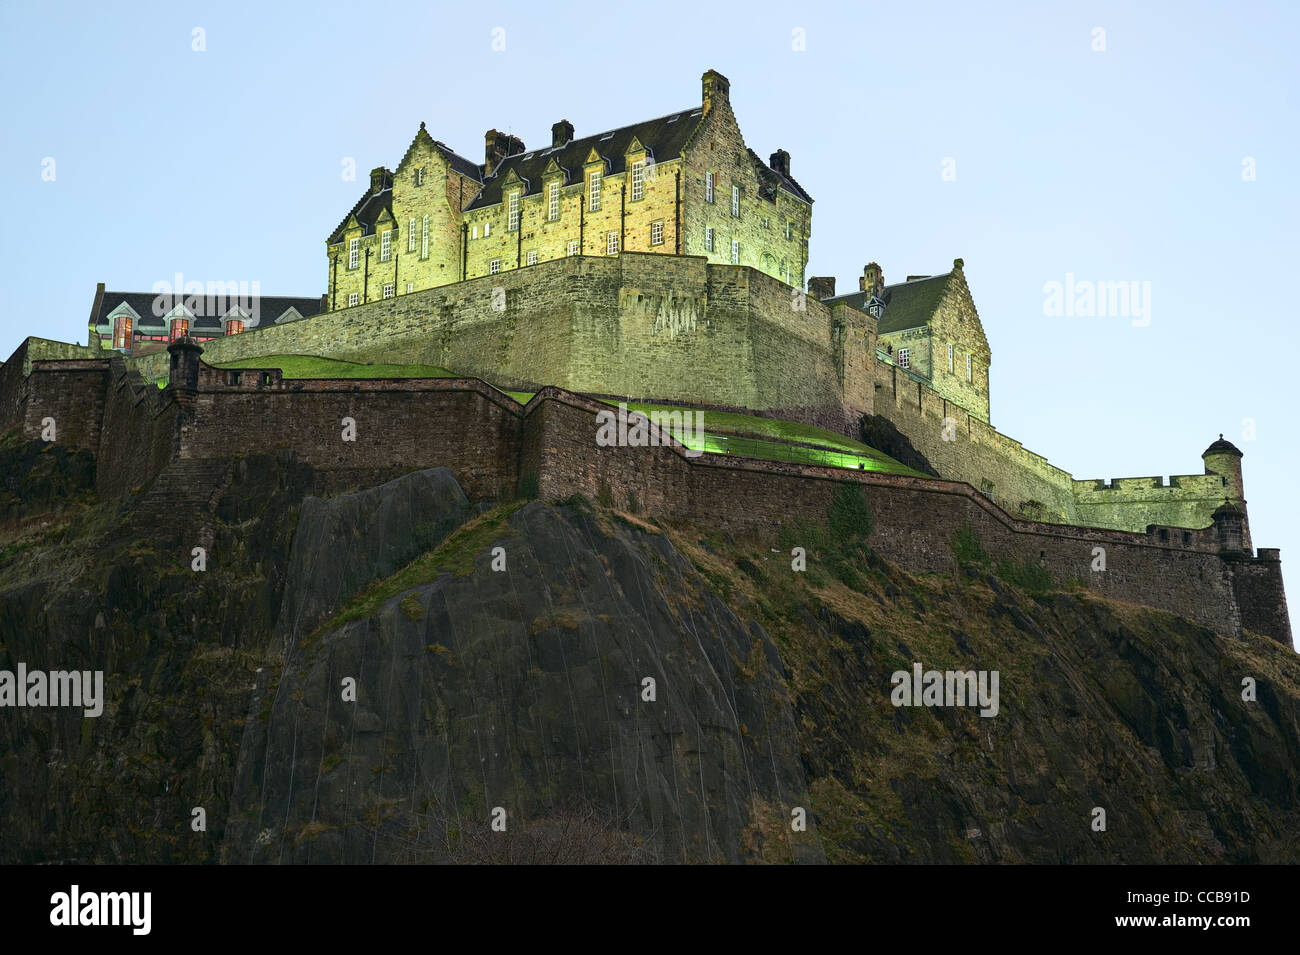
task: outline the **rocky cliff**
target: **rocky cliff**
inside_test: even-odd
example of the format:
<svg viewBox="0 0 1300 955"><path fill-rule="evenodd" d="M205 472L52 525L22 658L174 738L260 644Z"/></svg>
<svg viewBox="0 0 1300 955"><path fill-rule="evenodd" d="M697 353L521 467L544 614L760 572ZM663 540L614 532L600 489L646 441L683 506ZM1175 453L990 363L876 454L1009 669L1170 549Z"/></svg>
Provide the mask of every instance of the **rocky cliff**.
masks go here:
<svg viewBox="0 0 1300 955"><path fill-rule="evenodd" d="M699 524L654 523L586 501L470 503L447 470L416 471L380 485L344 487L284 453L211 464L215 493L173 497L162 515L156 487L106 502L94 499L94 460L7 436L0 444L0 668L103 670L106 700L97 719L71 708L0 709L0 862L1103 862L1300 862L1300 663L1294 653L1263 637L1225 638L1172 615L1051 589L1031 573L970 562L958 576L910 576L871 552L869 500L768 540ZM891 674L923 668L998 672L998 715L958 706L894 706ZM205 569L195 570L193 547L204 546Z"/></svg>

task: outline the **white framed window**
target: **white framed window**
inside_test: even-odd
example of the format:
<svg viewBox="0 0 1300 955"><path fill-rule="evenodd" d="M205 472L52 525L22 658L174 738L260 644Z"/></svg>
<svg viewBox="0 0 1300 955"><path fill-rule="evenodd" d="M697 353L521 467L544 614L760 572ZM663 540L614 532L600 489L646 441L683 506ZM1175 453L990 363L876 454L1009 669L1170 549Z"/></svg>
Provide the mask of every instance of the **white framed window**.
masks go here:
<svg viewBox="0 0 1300 955"><path fill-rule="evenodd" d="M732 240L731 245L731 264L739 264L739 240Z"/></svg>
<svg viewBox="0 0 1300 955"><path fill-rule="evenodd" d="M663 244L664 238L664 224L662 220L651 222L650 233L650 239L651 245L658 245Z"/></svg>
<svg viewBox="0 0 1300 955"><path fill-rule="evenodd" d="M490 236L491 225L489 221L488 223L484 223L484 229L483 234L484 238Z"/></svg>
<svg viewBox="0 0 1300 955"><path fill-rule="evenodd" d="M968 382L973 382L973 369L972 356L967 353L966 360L966 376Z"/></svg>
<svg viewBox="0 0 1300 955"><path fill-rule="evenodd" d="M898 367L905 368L910 368L910 350L907 348L899 348L896 354Z"/></svg>
<svg viewBox="0 0 1300 955"><path fill-rule="evenodd" d="M429 215L425 214L422 221L421 258L427 258L429 253Z"/></svg>
<svg viewBox="0 0 1300 955"><path fill-rule="evenodd" d="M578 240L569 240L567 247L567 254L570 256L574 256L579 255L579 244Z"/></svg>
<svg viewBox="0 0 1300 955"><path fill-rule="evenodd" d="M714 202L714 176L712 171L707 171L705 182L705 201L710 203Z"/></svg>
<svg viewBox="0 0 1300 955"><path fill-rule="evenodd" d="M598 211L600 208L601 190L601 180L602 176L600 171L593 171L591 175L589 205L589 211Z"/></svg>
<svg viewBox="0 0 1300 955"><path fill-rule="evenodd" d="M406 282L406 293L409 294L413 292L413 282Z"/></svg>
<svg viewBox="0 0 1300 955"><path fill-rule="evenodd" d="M381 252L380 257L381 261L388 261L391 257L391 238L392 230L384 230L381 234Z"/></svg>
<svg viewBox="0 0 1300 955"><path fill-rule="evenodd" d="M535 250L530 250L526 256L526 264L530 266L538 264L538 252Z"/></svg>
<svg viewBox="0 0 1300 955"><path fill-rule="evenodd" d="M954 344L947 344L947 363L949 374L954 372Z"/></svg>
<svg viewBox="0 0 1300 955"><path fill-rule="evenodd" d="M500 271L500 259L493 259L490 263L489 270L490 274L498 274Z"/></svg>
<svg viewBox="0 0 1300 955"><path fill-rule="evenodd" d="M740 217L740 189L738 185L733 185L731 199L731 213L733 217Z"/></svg>
<svg viewBox="0 0 1300 955"><path fill-rule="evenodd" d="M617 232L609 232L607 235L607 254L612 255L619 253L619 236Z"/></svg>
<svg viewBox="0 0 1300 955"><path fill-rule="evenodd" d="M415 186L422 186L424 182L425 172L424 167L420 167L415 170Z"/></svg>
<svg viewBox="0 0 1300 955"><path fill-rule="evenodd" d="M416 248L417 221L415 217L411 217L409 221L408 230L408 252L414 252Z"/></svg>
<svg viewBox="0 0 1300 955"><path fill-rule="evenodd" d="M354 269L358 268L359 262L359 238L353 238L349 240L349 246L348 269Z"/></svg>
<svg viewBox="0 0 1300 955"><path fill-rule="evenodd" d="M559 219L559 210L560 184L558 181L550 184L548 188L548 221L555 221Z"/></svg>
<svg viewBox="0 0 1300 955"><path fill-rule="evenodd" d="M632 177L631 201L638 201L642 199L644 194L644 176L645 166L644 161L638 161L633 163L631 171Z"/></svg>
<svg viewBox="0 0 1300 955"><path fill-rule="evenodd" d="M388 299L393 298L395 290L393 283L388 283L383 286L383 298Z"/></svg>
<svg viewBox="0 0 1300 955"><path fill-rule="evenodd" d="M348 303L349 307L356 306L359 301L359 293L350 293L348 299Z"/></svg>
<svg viewBox="0 0 1300 955"><path fill-rule="evenodd" d="M518 230L520 222L519 199L519 192L511 192L508 198L508 231L513 231Z"/></svg>
<svg viewBox="0 0 1300 955"><path fill-rule="evenodd" d="M473 239L478 239L478 226L474 225L472 228L471 237Z"/></svg>
<svg viewBox="0 0 1300 955"><path fill-rule="evenodd" d="M788 239L792 238L792 224L790 220L785 220L784 225L784 237Z"/></svg>
<svg viewBox="0 0 1300 955"><path fill-rule="evenodd" d="M705 227L705 247L706 251L714 251L714 235L712 227Z"/></svg>

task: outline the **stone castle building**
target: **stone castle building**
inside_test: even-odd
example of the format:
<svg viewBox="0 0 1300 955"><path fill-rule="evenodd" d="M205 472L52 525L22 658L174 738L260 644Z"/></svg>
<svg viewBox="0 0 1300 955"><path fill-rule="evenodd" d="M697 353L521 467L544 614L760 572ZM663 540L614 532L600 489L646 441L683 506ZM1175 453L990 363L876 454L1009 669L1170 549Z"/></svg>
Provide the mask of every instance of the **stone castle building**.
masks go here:
<svg viewBox="0 0 1300 955"><path fill-rule="evenodd" d="M701 104L654 119L579 138L567 119L553 124L550 143L531 150L519 138L490 129L486 134L483 161L476 164L430 136L423 123L395 170L379 167L371 171L369 187L327 239L328 308L333 310L526 267L568 256L616 255L625 251L701 256L711 262L752 267L793 286L803 287L813 200L791 175L789 153L778 148L766 163L745 144L730 103L728 79L713 70L703 75Z"/></svg>

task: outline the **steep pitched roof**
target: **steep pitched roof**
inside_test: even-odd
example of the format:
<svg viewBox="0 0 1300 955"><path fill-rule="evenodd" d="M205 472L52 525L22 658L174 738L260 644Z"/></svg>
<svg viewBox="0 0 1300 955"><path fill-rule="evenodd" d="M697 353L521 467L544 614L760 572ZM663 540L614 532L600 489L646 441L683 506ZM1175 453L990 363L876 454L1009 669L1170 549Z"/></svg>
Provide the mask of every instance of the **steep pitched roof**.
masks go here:
<svg viewBox="0 0 1300 955"><path fill-rule="evenodd" d="M703 109L697 106L651 120L573 140L561 146L528 151L505 158L485 181L483 188L467 208L476 209L502 202L502 185L511 170L525 183L525 196L541 192L543 176L552 159L566 174L566 184L580 180L589 153L593 150L606 161L605 175L625 172L625 154L634 139L647 148L657 163L678 157L701 119Z"/></svg>
<svg viewBox="0 0 1300 955"><path fill-rule="evenodd" d="M752 148L748 148L748 152L753 161L758 165L762 176L766 176L783 185L788 191L811 204L814 200L792 176L784 175L762 159Z"/></svg>
<svg viewBox="0 0 1300 955"><path fill-rule="evenodd" d="M165 325L164 317L156 314L154 304L160 297L158 292L127 292L105 291L93 319L96 326L106 331L109 327L108 316L124 302L140 316L137 327L162 329ZM279 296L258 296L256 300L259 320L254 327L263 327L277 323L292 307L303 317L319 314L321 310L320 297L310 298ZM221 315L206 314L207 309L199 308L206 313L194 319L192 328L202 328L225 333ZM162 304L168 312L177 304L184 304L191 297L183 294L178 301L168 294ZM226 309L242 304L236 300L214 304L213 312L224 305Z"/></svg>
<svg viewBox="0 0 1300 955"><path fill-rule="evenodd" d="M468 159L457 154L440 141L432 139L426 128L425 123L421 122L420 126L415 136L395 169L399 170L404 167L412 152L422 139L428 140L429 145L443 155L453 170L478 182L483 182L482 167Z"/></svg>
<svg viewBox="0 0 1300 955"><path fill-rule="evenodd" d="M340 240L340 236L354 214L363 228L363 234L370 234L385 208L392 216L392 199L393 173L385 168L381 191L376 193L370 185L363 195L330 235L327 243L332 244Z"/></svg>
<svg viewBox="0 0 1300 955"><path fill-rule="evenodd" d="M883 334L927 325L947 290L952 272L885 286L880 295L885 304L883 316L879 320L878 333ZM835 296L825 301L829 303L844 302L857 309L865 312L868 295L861 291Z"/></svg>

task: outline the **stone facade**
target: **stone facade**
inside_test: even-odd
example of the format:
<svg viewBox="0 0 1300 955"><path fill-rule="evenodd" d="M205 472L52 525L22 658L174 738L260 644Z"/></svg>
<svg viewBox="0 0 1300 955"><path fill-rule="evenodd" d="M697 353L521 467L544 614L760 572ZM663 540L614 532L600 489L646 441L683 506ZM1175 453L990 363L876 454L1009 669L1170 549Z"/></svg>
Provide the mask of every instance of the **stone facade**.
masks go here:
<svg viewBox="0 0 1300 955"><path fill-rule="evenodd" d="M423 124L396 170L373 169L369 189L327 241L330 309L350 307L483 276L499 274L574 255L605 256L628 252L699 255L714 263L748 265L797 288L802 286L811 226L811 200L790 174L790 154L779 149L766 164L746 145L731 107L727 79L711 70L702 77L702 104L661 118L578 139L567 120L554 124L550 145L529 152L521 140L491 129L485 136L484 161L476 164L431 138Z"/></svg>

